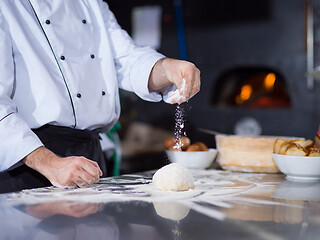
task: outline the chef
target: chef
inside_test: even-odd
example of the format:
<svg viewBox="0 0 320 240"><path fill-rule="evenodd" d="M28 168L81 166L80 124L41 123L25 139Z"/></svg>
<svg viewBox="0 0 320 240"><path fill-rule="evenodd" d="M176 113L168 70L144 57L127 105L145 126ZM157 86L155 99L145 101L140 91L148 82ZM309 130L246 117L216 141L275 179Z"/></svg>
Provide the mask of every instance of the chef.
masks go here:
<svg viewBox="0 0 320 240"><path fill-rule="evenodd" d="M155 102L164 100L173 104L186 101L198 92L200 87L200 72L192 63L168 58L150 48L136 46L126 32L120 28L113 14L103 0L0 0L0 173L0 193L50 185L85 187L99 180L107 171L99 140L99 133L109 131L119 118L120 110L118 89L121 88L135 93L142 99Z"/></svg>

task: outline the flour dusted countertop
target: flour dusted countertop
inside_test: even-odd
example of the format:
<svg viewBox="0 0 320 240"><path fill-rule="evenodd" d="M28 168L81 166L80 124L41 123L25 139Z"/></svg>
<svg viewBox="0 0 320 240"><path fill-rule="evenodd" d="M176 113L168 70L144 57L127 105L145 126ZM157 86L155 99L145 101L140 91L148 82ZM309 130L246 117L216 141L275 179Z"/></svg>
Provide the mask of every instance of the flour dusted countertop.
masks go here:
<svg viewBox="0 0 320 240"><path fill-rule="evenodd" d="M217 170L208 170L204 171L193 171L194 181L194 188L184 192L163 191L157 190L152 184L153 171L140 174L100 179L99 183L85 189L71 188L64 189L53 187L27 190L19 192L6 194L0 194L0 206L1 232L0 239L131 239L271 239L317 239L320 234L320 182L291 182L285 179L283 174L263 174L241 173Z"/></svg>

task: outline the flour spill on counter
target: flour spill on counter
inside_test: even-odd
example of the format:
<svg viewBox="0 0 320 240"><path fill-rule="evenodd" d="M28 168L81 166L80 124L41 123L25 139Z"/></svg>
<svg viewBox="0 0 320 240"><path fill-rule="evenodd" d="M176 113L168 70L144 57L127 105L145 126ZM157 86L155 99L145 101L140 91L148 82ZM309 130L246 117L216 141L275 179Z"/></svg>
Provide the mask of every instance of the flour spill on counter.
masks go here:
<svg viewBox="0 0 320 240"><path fill-rule="evenodd" d="M88 188L66 188L51 187L26 190L16 193L4 194L0 195L0 202L12 205L35 204L65 200L79 202L104 203L135 201L149 202L153 204L158 214L162 217L177 221L185 217L191 209L200 213L222 221L225 217L224 209L232 208L232 205L240 201L244 203L248 200L248 204L279 205L287 204L286 203L274 201L271 199L256 199L246 198L245 194L252 194L270 188L274 188L279 182L269 182L268 174L252 174L213 170L201 171L194 171L195 187L187 191L176 192L172 191L162 191L155 189L152 183L151 172L145 176L137 175L126 175L114 178L103 178L98 183L93 185ZM164 208L162 203L171 203L166 205L172 207L172 209ZM175 217L171 214L175 212Z"/></svg>

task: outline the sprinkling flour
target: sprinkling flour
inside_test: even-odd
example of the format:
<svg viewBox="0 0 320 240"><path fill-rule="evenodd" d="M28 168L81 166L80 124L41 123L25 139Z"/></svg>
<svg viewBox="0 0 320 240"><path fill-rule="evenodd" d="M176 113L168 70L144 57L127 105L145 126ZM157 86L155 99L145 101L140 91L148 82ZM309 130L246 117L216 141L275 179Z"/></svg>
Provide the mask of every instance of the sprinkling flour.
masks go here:
<svg viewBox="0 0 320 240"><path fill-rule="evenodd" d="M184 109L181 105L177 105L176 107L175 116L175 124L174 133L176 145L175 144L174 148L181 149L182 144L181 139L182 136L186 136L186 132L184 131L185 121L185 113Z"/></svg>

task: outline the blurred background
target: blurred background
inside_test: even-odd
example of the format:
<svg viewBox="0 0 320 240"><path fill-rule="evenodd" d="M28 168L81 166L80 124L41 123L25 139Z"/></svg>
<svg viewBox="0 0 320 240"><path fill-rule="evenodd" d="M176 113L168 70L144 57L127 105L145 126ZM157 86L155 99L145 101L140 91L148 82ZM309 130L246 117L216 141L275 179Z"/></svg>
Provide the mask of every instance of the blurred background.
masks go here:
<svg viewBox="0 0 320 240"><path fill-rule="evenodd" d="M316 0L188 0L106 0L120 24L131 35L138 45L150 45L168 57L183 59L193 62L201 71L201 91L187 103L181 105L185 113L185 125L184 130L191 141L202 141L210 147L215 147L215 137L198 129L205 129L230 134L288 136L303 137L313 139L317 131L320 118L320 84L317 69L320 64L320 1ZM176 106L161 102L155 103L145 102L132 93L121 91L121 99L122 113L119 122L121 126L117 131L121 148L121 163L118 170L122 173L128 173L158 168L167 162L164 152L163 143L165 138L174 132Z"/></svg>

